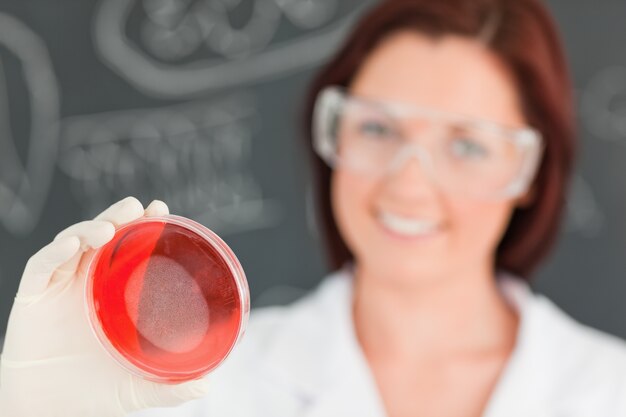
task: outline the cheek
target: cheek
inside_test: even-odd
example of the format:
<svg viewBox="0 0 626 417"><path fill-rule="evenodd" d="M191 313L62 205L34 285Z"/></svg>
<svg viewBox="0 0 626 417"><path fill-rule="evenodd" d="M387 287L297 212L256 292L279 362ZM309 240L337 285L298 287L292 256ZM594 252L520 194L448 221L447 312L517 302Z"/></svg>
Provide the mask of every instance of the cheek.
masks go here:
<svg viewBox="0 0 626 417"><path fill-rule="evenodd" d="M331 199L333 212L336 223L340 233L346 244L356 258L364 251L363 247L368 240L371 218L371 210L370 197L374 191L374 184L348 171L340 170L333 171L331 182Z"/></svg>
<svg viewBox="0 0 626 417"><path fill-rule="evenodd" d="M469 249L469 256L481 259L492 257L509 223L513 208L513 202L481 203L464 202L451 205L451 210L453 220L457 234L457 239L461 241L464 247Z"/></svg>

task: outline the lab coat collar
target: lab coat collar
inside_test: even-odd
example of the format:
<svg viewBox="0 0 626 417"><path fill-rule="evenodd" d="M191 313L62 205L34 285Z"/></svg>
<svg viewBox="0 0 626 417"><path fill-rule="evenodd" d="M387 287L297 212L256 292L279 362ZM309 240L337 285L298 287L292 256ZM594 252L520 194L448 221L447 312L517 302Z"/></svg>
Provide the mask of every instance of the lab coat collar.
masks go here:
<svg viewBox="0 0 626 417"><path fill-rule="evenodd" d="M501 291L508 303L518 314L520 320L514 349L492 393L484 413L483 417L525 417L529 416L538 417L550 416L546 395L549 391L550 381L545 377L549 374L550 364L548 359L550 352L550 342L542 330L542 313L539 307L540 300L538 296L533 295L527 283L517 277L501 272L498 276L498 283Z"/></svg>
<svg viewBox="0 0 626 417"><path fill-rule="evenodd" d="M285 325L290 327L282 335L290 335L288 341L275 341L276 349L270 352L265 362L274 378L283 382L301 402L303 411L298 415L305 417L351 416L368 417L382 417L386 415L381 397L366 359L357 340L352 319L352 275L350 267L346 267L328 277L311 296L301 302L305 307L294 312L294 317ZM503 295L520 316L516 345L485 410L483 417L542 417L550 415L543 397L547 391L544 386L549 383L541 377L550 366L545 350L547 344L538 330L541 326L541 315L535 311L532 293L525 282L507 274L499 274L498 281Z"/></svg>

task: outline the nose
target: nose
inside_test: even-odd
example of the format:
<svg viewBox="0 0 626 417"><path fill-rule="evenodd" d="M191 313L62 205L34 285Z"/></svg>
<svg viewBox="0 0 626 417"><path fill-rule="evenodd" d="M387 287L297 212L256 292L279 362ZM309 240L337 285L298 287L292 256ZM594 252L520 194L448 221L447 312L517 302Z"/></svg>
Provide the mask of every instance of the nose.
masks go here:
<svg viewBox="0 0 626 417"><path fill-rule="evenodd" d="M418 144L414 143L408 145L400 150L390 163L387 174L389 180L395 188L402 189L411 194L422 191L425 189L432 189L433 185L433 170L431 157L425 149Z"/></svg>
<svg viewBox="0 0 626 417"><path fill-rule="evenodd" d="M425 174L430 174L432 171L432 162L429 154L419 145L414 143L408 145L403 148L394 156L389 165L389 173L396 174L399 172L404 170L404 166L408 164L409 166L416 165L423 170ZM411 162L416 162L416 164L412 164Z"/></svg>

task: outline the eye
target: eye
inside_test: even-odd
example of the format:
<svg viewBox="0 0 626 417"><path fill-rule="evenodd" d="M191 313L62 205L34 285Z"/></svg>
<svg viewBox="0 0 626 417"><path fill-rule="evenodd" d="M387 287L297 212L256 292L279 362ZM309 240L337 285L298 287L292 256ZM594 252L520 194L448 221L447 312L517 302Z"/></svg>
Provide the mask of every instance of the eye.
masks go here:
<svg viewBox="0 0 626 417"><path fill-rule="evenodd" d="M481 159L485 158L490 155L488 149L478 141L474 139L467 137L459 137L452 140L452 151L455 156L464 157L462 158Z"/></svg>
<svg viewBox="0 0 626 417"><path fill-rule="evenodd" d="M359 124L358 129L359 133L364 136L368 137L379 138L392 138L396 136L393 128L386 123L374 120L364 120Z"/></svg>

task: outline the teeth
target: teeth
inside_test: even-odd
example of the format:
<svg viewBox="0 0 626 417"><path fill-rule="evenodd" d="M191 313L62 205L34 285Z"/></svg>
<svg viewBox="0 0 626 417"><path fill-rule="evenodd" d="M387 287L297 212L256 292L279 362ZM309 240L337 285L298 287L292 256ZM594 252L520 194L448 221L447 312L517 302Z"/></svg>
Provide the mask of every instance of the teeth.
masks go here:
<svg viewBox="0 0 626 417"><path fill-rule="evenodd" d="M424 235L434 232L438 227L438 223L429 220L413 219L399 216L388 213L381 213L379 217L384 226L394 232L399 234L413 236Z"/></svg>

